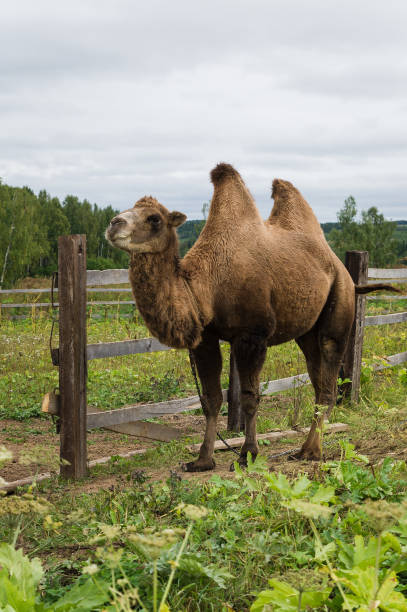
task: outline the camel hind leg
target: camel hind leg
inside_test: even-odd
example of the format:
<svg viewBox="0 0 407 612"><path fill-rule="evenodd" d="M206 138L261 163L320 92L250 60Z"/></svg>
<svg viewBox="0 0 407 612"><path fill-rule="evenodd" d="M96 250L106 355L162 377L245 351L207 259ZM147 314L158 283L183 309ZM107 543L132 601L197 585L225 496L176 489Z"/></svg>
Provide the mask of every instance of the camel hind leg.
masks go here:
<svg viewBox="0 0 407 612"><path fill-rule="evenodd" d="M328 303L314 328L309 332L296 340L305 356L309 375L314 388L316 405L310 431L302 447L295 457L304 459L317 460L322 459L322 430L325 418L328 418L336 402L337 390L337 381L340 368L346 348L353 320L353 304L352 300L337 303L334 298Z"/></svg>
<svg viewBox="0 0 407 612"><path fill-rule="evenodd" d="M183 465L185 471L191 472L212 470L215 466L215 462L213 458L214 446L216 435L216 430L217 418L223 399L220 379L222 367L222 360L218 338L207 335L198 347L193 352L202 386L202 408L206 418L206 426L204 440L201 446L198 459Z"/></svg>

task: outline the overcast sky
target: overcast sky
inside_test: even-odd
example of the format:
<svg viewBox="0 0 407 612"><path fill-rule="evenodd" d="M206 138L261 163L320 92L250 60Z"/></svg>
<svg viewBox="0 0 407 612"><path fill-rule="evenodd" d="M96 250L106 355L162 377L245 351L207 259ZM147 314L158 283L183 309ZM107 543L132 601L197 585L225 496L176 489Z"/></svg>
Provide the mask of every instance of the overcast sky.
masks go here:
<svg viewBox="0 0 407 612"><path fill-rule="evenodd" d="M274 176L292 181L309 201L320 221L334 220L347 195L354 195L361 210L375 204L388 219L407 218L407 2L403 0L157 0L58 0L16 0L2 3L0 17L0 176L7 184L43 189L63 199L68 193L123 210L147 193L156 196L165 206L185 212L190 219L201 216L202 203L211 199L210 169L219 161L230 162L240 171L265 217L271 208L270 189Z"/></svg>

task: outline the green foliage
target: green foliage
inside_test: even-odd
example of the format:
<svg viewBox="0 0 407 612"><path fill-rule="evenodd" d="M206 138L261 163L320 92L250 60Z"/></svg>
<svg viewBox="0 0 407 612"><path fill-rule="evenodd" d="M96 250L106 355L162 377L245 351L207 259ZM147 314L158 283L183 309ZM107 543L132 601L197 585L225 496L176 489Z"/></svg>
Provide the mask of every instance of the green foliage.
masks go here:
<svg viewBox="0 0 407 612"><path fill-rule="evenodd" d="M357 206L354 198L350 195L345 201L343 208L338 213L339 228L335 228L330 231L328 238L330 244L340 258L344 261L346 250L364 250L369 252L369 264L373 267L381 267L390 266L397 261L397 244L394 238L394 232L398 223L386 221L376 207L372 207L362 213L362 220L357 222Z"/></svg>
<svg viewBox="0 0 407 612"><path fill-rule="evenodd" d="M128 485L90 495L77 495L72 512L72 492L59 499L50 516L37 520L27 516L23 529L26 550L48 551L48 557L73 541L86 549L86 556L78 564L68 583L56 581L61 562L44 573L39 562L15 552L19 583L27 573L29 578L24 597L30 598L31 610L90 610L99 607L92 598L104 595L107 610L160 610L186 610L204 612L221 609L263 611L325 610L404 610L407 562L404 552L407 548L407 502L393 495L390 501L366 502L356 505L343 495L342 479L333 480L330 473L320 482L301 474L292 480L283 474L270 472L264 457L248 458L248 470L238 468L234 479L225 479L215 474L208 483L201 484L173 476L165 482L153 483L142 473L129 471ZM343 457L330 470L352 463L356 471L355 485L362 485L369 468L351 446L343 444ZM1 552L14 555L13 546L6 544L0 550L0 566L6 568ZM12 580L7 569L4 578ZM45 525L49 535L44 539ZM16 612L27 609L15 607ZM403 495L407 488L405 479Z"/></svg>
<svg viewBox="0 0 407 612"><path fill-rule="evenodd" d="M31 190L27 188L13 188L6 185L0 184L0 285L4 286L13 282L22 275L26 275L30 268L31 263L46 255L49 249L46 232L41 222L41 213L37 199Z"/></svg>
<svg viewBox="0 0 407 612"><path fill-rule="evenodd" d="M20 277L32 275L49 275L57 269L58 252L57 242L60 235L80 233L87 235L87 252L90 263L96 264L94 269L102 269L114 267L128 267L128 258L125 253L110 246L104 236L105 229L113 216L118 213L111 206L101 209L94 203L93 207L86 199L82 202L75 196L67 196L62 205L57 198L53 198L44 190L40 191L37 197L28 187L16 188L0 183L0 282L3 277L3 286L12 286Z"/></svg>
<svg viewBox="0 0 407 612"><path fill-rule="evenodd" d="M20 550L16 550L11 544L1 543L0 548L0 611L5 612L68 612L72 611L85 612L90 611L106 602L109 598L107 585L103 583L96 584L90 578L83 582L78 582L64 595L50 606L43 603L40 596L40 582L45 574L39 558L30 559Z"/></svg>
<svg viewBox="0 0 407 612"><path fill-rule="evenodd" d="M335 488L340 498L343 502L350 501L354 503L358 503L367 498L375 500L380 499L390 499L399 500L404 493L406 480L406 468L404 462L394 462L390 457L386 457L381 466L376 467L372 470L368 470L360 464L348 459L341 461L334 461L324 464L323 469L328 471L326 482Z"/></svg>
<svg viewBox="0 0 407 612"><path fill-rule="evenodd" d="M177 233L179 238L180 246L180 254L182 258L196 241L200 234L205 224L205 220L189 220L177 228Z"/></svg>
<svg viewBox="0 0 407 612"><path fill-rule="evenodd" d="M52 610L62 598L73 597L81 585L103 584L111 588L106 610L142 610L134 591L149 612L160 602L175 567L164 609L206 612L217 610L247 610L258 600L258 610L302 608L340 610L354 604L356 609L380 609L371 598L379 593L383 609L403 609L407 580L407 531L405 494L407 489L404 463L387 459L374 465L349 442L341 443L341 459L327 464L325 472L316 463L314 477L299 474L295 479L271 471L264 457L250 460L247 472L238 468L235 478L225 479L216 474L204 484L175 475L165 482L153 483L139 468L159 470L186 458L185 444L179 442L158 446L147 455L130 460L118 459L105 466L103 474L116 475L111 489L88 495L71 485L65 490L57 480L39 486L56 505L38 517L22 510L17 501L35 503L19 495L1 498L0 539L11 543L16 524L23 523L18 545L24 547L30 561L37 556L47 559L45 572L35 592L34 610ZM89 398L101 407L195 393L186 355L178 350L90 363ZM51 367L46 339L49 335L49 320L11 323L5 320L1 321L1 369L0 403L8 418L38 413L41 395L57 384L57 370ZM354 420L353 434L370 437L379 428L398 431L405 414L405 385L402 367L375 373L369 364L360 407L344 408L345 422ZM404 350L405 325L366 329L365 358L376 361L385 355ZM88 322L89 343L145 335L145 327L118 319L111 322ZM265 379L304 370L292 344L277 349L267 358ZM143 552L130 535L154 536L156 545L171 530L177 535L168 547L159 546L158 555ZM271 427L282 425L290 395L266 401L265 419L276 419ZM195 522L177 565L173 566L190 520L180 509L206 506L208 517ZM310 418L312 402L303 409L302 424ZM327 436L328 453L338 444ZM222 384L227 385L227 359ZM79 597L70 609L79 609Z"/></svg>
<svg viewBox="0 0 407 612"><path fill-rule="evenodd" d="M273 606L273 610L281 612L295 612L303 610L318 609L325 603L331 592L331 588L321 591L300 591L288 584L272 578L269 583L273 590L262 591L250 608L250 612L262 612L269 609L269 606Z"/></svg>

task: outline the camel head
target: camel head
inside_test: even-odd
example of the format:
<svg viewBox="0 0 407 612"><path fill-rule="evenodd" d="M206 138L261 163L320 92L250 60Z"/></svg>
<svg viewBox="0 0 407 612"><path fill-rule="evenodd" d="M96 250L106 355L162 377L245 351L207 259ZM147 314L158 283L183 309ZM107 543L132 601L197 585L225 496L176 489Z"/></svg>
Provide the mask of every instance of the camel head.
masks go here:
<svg viewBox="0 0 407 612"><path fill-rule="evenodd" d="M133 208L120 213L112 219L105 233L105 237L111 245L131 253L159 253L165 251L171 242L176 241L176 235L175 228L185 222L187 216L177 211L170 212L152 196L146 196L137 201Z"/></svg>

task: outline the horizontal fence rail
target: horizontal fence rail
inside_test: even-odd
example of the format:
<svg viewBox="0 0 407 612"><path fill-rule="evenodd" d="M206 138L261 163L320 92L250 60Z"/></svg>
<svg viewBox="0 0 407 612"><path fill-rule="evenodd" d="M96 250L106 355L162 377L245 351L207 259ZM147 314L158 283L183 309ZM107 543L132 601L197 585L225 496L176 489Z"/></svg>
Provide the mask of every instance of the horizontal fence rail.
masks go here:
<svg viewBox="0 0 407 612"><path fill-rule="evenodd" d="M33 293L34 294L51 293L51 288L40 288L38 289L14 289L0 290L0 294L29 294ZM132 292L131 288L127 287L122 288L112 287L105 288L89 287L86 292L103 293L111 292L124 293L130 293ZM53 292L58 294L58 289L54 288Z"/></svg>
<svg viewBox="0 0 407 612"><path fill-rule="evenodd" d="M51 308L53 303L45 303L35 302L33 303L0 303L0 308L33 308L46 307ZM117 301L94 301L86 302L86 305L88 306L109 305L119 306L130 305L135 305L134 301ZM54 303L53 305L55 308L59 308L59 303Z"/></svg>
<svg viewBox="0 0 407 612"><path fill-rule="evenodd" d="M407 321L407 312L402 312L400 313L395 313L384 315L366 316L364 322L365 326L381 325L390 324L402 323Z"/></svg>
<svg viewBox="0 0 407 612"><path fill-rule="evenodd" d="M390 279L394 280L399 279L407 279L407 267L403 268L382 269L372 268L368 268L368 274L369 278L374 279Z"/></svg>
<svg viewBox="0 0 407 612"><path fill-rule="evenodd" d="M129 283L129 269L110 269L101 271L97 270L87 270L86 284L87 286L96 285L123 284Z"/></svg>

